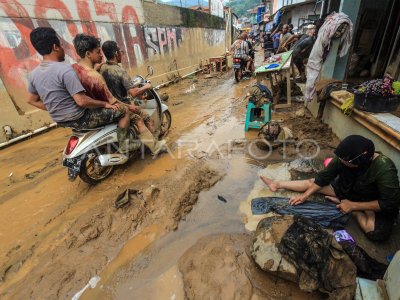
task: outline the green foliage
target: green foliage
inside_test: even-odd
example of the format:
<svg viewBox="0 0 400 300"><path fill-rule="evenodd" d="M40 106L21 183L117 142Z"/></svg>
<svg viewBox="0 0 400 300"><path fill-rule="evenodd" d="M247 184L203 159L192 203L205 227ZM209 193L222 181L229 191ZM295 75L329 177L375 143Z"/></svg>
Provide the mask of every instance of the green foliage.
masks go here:
<svg viewBox="0 0 400 300"><path fill-rule="evenodd" d="M248 17L250 16L247 10L252 9L257 6L261 4L261 0L232 0L226 5L230 7L231 7L233 11L239 18L242 17Z"/></svg>
<svg viewBox="0 0 400 300"><path fill-rule="evenodd" d="M393 81L392 87L394 91L395 96L396 95L400 95L400 83L399 81L395 81L394 83Z"/></svg>

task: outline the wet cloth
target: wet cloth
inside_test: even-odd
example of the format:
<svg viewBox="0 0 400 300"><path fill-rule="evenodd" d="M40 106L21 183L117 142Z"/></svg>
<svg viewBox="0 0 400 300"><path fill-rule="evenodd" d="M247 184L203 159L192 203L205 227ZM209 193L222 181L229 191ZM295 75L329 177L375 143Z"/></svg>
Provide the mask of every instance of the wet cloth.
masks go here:
<svg viewBox="0 0 400 300"><path fill-rule="evenodd" d="M113 95L115 97L122 102L129 103L130 101L128 93L129 90L136 87L136 85L131 78L125 69L120 66L119 64L111 62L107 62L101 66L100 70L100 74L103 76L106 83L109 89Z"/></svg>
<svg viewBox="0 0 400 300"><path fill-rule="evenodd" d="M38 95L43 102L51 117L56 122L61 122L79 119L84 114L85 110L84 108L78 106L72 96L85 90L73 69L70 65L63 62L56 62L44 61L31 72L29 79L28 91L32 94Z"/></svg>
<svg viewBox="0 0 400 300"><path fill-rule="evenodd" d="M311 218L320 225L324 227L337 228L343 228L347 222L349 215L342 214L336 207L336 205L330 202L312 201L307 201L299 205L293 206L289 205L289 198L279 197L263 197L252 199L251 203L252 213L256 215L261 214L265 214L269 212L274 212L283 215L298 215L307 218Z"/></svg>
<svg viewBox="0 0 400 300"><path fill-rule="evenodd" d="M318 290L329 294L329 299L353 299L356 287L356 267L349 257L332 236L313 220L295 216L293 224L287 230L278 246L278 249L282 256L295 266L300 276L299 286L303 290L311 291Z"/></svg>
<svg viewBox="0 0 400 300"><path fill-rule="evenodd" d="M357 245L354 239L348 234L346 230L341 230L333 233L336 240L352 260L357 268L357 276L360 277L372 280L383 279L383 278L388 266L375 260L366 253L364 249Z"/></svg>
<svg viewBox="0 0 400 300"><path fill-rule="evenodd" d="M325 59L329 50L332 39L335 37L335 34L338 29L344 29L340 38L340 45L339 56L342 57L346 55L350 47L352 38L352 30L353 24L347 15L343 13L335 13L335 12L328 16L319 31L317 39L311 51L307 65L307 80L305 94L306 101L312 100L315 93L315 85ZM344 28L343 24L348 24Z"/></svg>

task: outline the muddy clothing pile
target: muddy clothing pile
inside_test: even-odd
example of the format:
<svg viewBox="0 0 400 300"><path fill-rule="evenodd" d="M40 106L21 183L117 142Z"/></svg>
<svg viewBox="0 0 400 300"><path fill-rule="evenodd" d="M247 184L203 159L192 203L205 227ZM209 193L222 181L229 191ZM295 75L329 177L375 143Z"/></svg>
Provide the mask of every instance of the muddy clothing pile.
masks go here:
<svg viewBox="0 0 400 300"><path fill-rule="evenodd" d="M329 293L329 299L353 299L355 293L356 283L356 267L350 258L332 236L312 220L300 217L295 217L293 224L289 227L278 246L279 252L289 261L294 264L300 276L299 285L301 289L310 291L317 290Z"/></svg>
<svg viewBox="0 0 400 300"><path fill-rule="evenodd" d="M280 216L265 218L258 225L253 242L251 255L262 270L279 277L298 283L301 290L308 291L318 291L329 294L329 299L353 299L356 286L356 267L350 258L336 241L333 236L312 220L296 216Z"/></svg>

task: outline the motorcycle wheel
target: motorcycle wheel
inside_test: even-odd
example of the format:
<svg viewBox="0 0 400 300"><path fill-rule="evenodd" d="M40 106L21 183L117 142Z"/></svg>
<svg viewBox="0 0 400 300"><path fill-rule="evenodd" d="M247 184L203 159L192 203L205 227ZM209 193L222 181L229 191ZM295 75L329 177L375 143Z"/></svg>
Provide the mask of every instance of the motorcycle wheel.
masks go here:
<svg viewBox="0 0 400 300"><path fill-rule="evenodd" d="M107 152L98 148L97 151L92 151L88 153L82 161L81 168L79 176L81 180L90 185L95 185L106 178L111 175L114 169L114 166L101 166L101 165L97 158L98 156Z"/></svg>
<svg viewBox="0 0 400 300"><path fill-rule="evenodd" d="M167 110L163 112L162 117L161 123L160 134L161 137L165 136L169 129L170 129L172 122L172 117L170 112L168 111L170 110Z"/></svg>
<svg viewBox="0 0 400 300"><path fill-rule="evenodd" d="M242 71L240 67L239 69L235 69L235 79L237 83L240 82L240 81L242 77Z"/></svg>

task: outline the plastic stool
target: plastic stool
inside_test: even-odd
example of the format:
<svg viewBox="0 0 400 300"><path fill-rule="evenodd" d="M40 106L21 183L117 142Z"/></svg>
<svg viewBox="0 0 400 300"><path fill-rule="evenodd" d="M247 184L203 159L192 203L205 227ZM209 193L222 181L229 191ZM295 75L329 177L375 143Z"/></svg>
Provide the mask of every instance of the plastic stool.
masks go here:
<svg viewBox="0 0 400 300"><path fill-rule="evenodd" d="M245 131L249 131L249 128L254 128L258 129L262 127L264 125L271 121L272 117L271 103L266 103L262 105L259 109L263 110L264 114L263 120L262 118L257 118L255 115L255 109L257 109L253 103L249 102L247 106L245 125Z"/></svg>

